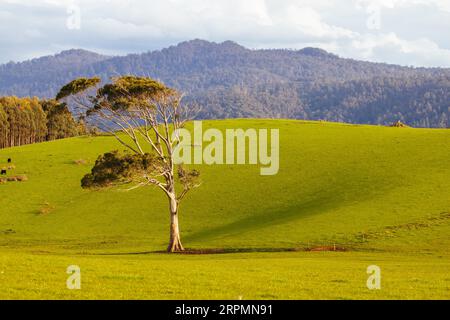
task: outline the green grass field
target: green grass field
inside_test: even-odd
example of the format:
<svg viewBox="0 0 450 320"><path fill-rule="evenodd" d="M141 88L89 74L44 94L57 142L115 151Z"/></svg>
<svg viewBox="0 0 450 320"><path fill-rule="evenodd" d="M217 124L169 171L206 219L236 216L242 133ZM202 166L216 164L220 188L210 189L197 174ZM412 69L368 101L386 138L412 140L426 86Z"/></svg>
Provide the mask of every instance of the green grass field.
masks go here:
<svg viewBox="0 0 450 320"><path fill-rule="evenodd" d="M82 137L0 150L0 167L7 166L6 159L11 157L16 168L9 175L25 174L29 181L0 183L0 299L53 298L184 299L309 299L379 299L450 298L450 130L395 128L314 122L265 120L204 121L203 128L278 128L280 132L280 172L274 176L260 176L258 166L238 165L198 166L204 183L182 203L180 219L183 244L189 248L226 248L238 253L210 255L169 255L148 252L165 249L168 239L168 216L166 199L160 190L145 188L128 192L115 189L92 191L80 189L80 180L90 169L100 153L122 148L113 137ZM66 267L79 264L82 274L82 290L66 290ZM382 273L382 289L368 291L366 267L373 264L380 266ZM347 252L308 252L303 249L335 245ZM289 248L296 248L298 252L281 252Z"/></svg>

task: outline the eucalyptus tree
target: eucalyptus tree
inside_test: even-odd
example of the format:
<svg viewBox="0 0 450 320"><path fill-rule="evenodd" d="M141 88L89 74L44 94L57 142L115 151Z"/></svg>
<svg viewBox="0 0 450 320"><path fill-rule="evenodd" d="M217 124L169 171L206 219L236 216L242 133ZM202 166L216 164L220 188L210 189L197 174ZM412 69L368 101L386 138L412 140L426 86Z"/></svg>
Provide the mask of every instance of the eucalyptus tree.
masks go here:
<svg viewBox="0 0 450 320"><path fill-rule="evenodd" d="M19 146L25 144L41 142L45 140L47 130L46 123L46 115L41 106L40 101L36 98L20 98L13 96L8 96L6 97L0 97L0 147L4 148L7 147Z"/></svg>
<svg viewBox="0 0 450 320"><path fill-rule="evenodd" d="M47 116L47 131L46 140L48 141L70 137L84 134L83 130L79 130L77 121L74 118L72 114L65 103L60 103L54 100L45 100L41 102L42 107L45 112Z"/></svg>
<svg viewBox="0 0 450 320"><path fill-rule="evenodd" d="M66 101L75 107L84 110L87 118L91 124L96 124L100 130L109 132L127 149L127 153L111 152L99 156L91 172L82 179L82 188L99 188L124 184L129 184L129 191L140 187L151 186L159 188L167 196L170 218L170 233L168 251L173 252L183 251L179 228L179 209L180 203L191 190L199 185L199 172L195 170L187 170L175 162L174 155L175 148L181 142L179 137L176 133L183 127L193 109L181 103L182 95L175 90L167 87L159 82L147 77L123 76L111 79L110 83L102 84L100 78L79 78L64 86L57 95L56 99Z"/></svg>

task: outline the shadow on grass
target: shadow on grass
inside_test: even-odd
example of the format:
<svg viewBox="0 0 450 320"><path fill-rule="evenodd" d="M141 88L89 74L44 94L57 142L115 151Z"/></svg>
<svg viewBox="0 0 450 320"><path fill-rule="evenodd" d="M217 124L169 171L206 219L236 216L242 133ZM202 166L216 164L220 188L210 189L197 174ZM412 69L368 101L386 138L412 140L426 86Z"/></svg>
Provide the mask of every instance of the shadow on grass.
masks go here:
<svg viewBox="0 0 450 320"><path fill-rule="evenodd" d="M306 200L290 207L279 210L273 209L267 209L262 213L257 213L240 219L231 223L198 231L183 237L183 241L198 243L214 239L225 237L241 235L245 233L270 227L326 213L353 202L364 202L377 196L375 192L379 193L381 190L391 188L384 180L359 181L359 186L355 188L353 184L356 181L347 180L343 177L338 189L335 185L323 185L321 189L314 193L306 197Z"/></svg>
<svg viewBox="0 0 450 320"><path fill-rule="evenodd" d="M245 253L260 252L287 252L308 251L308 249L300 248L204 248L202 249L186 248L185 251L170 253L171 254L196 255L219 254ZM130 252L114 253L96 253L91 255L103 255L112 256L119 255L117 256L126 255L136 255L159 254L170 254L166 251L159 250L155 251Z"/></svg>
<svg viewBox="0 0 450 320"><path fill-rule="evenodd" d="M319 214L332 209L338 206L339 201L329 196L320 196L306 202L305 202L298 206L294 206L284 210L267 211L262 214L257 214L243 218L228 224L204 230L199 231L193 234L183 237L185 242L198 242L226 236L232 236L284 223L297 219Z"/></svg>
<svg viewBox="0 0 450 320"><path fill-rule="evenodd" d="M320 189L303 196L303 202L294 201L294 205L277 210L277 208L261 208L261 211L230 223L202 230L183 236L183 243L190 243L196 247L176 254L218 254L264 252L284 252L307 251L347 251L347 248L339 247L331 247L318 240L314 247L301 246L288 248L275 248L271 247L249 248L238 247L234 248L201 248L201 244L216 239L241 235L248 232L263 230L274 226L304 219L312 216L324 214L356 201L361 202L370 200L393 186L387 181L378 177L368 180L350 178L337 172L338 184L332 182L321 184ZM164 251L146 251L144 252L106 253L101 255L140 255L160 253L168 253ZM310 239L314 243L316 239Z"/></svg>
<svg viewBox="0 0 450 320"><path fill-rule="evenodd" d="M322 252L326 251L337 252L343 252L348 251L348 249L340 246L315 246L310 248L306 247L290 248L212 248L194 249L188 248L184 251L169 253L166 251L150 251L136 252L114 253L97 253L91 255L111 256L134 255L160 254L181 255L200 255L223 254L250 253L269 253L292 252Z"/></svg>

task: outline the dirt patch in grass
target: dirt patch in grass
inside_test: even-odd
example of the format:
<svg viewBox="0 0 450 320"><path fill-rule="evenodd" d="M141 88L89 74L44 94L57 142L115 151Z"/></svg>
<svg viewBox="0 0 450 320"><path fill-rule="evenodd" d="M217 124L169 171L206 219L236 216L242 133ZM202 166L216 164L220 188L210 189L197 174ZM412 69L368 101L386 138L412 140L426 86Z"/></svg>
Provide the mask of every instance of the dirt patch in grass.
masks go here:
<svg viewBox="0 0 450 320"><path fill-rule="evenodd" d="M194 249L187 249L184 251L179 252L175 252L175 254L194 255L222 254L242 253L263 252L269 252L267 253L276 252L289 252L312 251L338 251L342 252L344 251L348 251L347 248L342 247L338 246L319 246L321 247L307 248L234 248L236 249L230 248L225 249L223 248L216 248ZM165 251L157 251L153 253L168 253Z"/></svg>
<svg viewBox="0 0 450 320"><path fill-rule="evenodd" d="M77 165L86 165L88 162L84 159L76 159L78 160L74 160L73 163Z"/></svg>
<svg viewBox="0 0 450 320"><path fill-rule="evenodd" d="M335 246L323 246L313 247L306 250L306 251L315 252L331 251L342 252L348 251L348 249L340 246Z"/></svg>
<svg viewBox="0 0 450 320"><path fill-rule="evenodd" d="M54 210L55 210L55 206L47 202L45 202L38 211L38 215L46 215L50 213Z"/></svg>
<svg viewBox="0 0 450 320"><path fill-rule="evenodd" d="M7 229L5 230L1 230L0 233L3 234L7 235L10 234L15 234L16 232L15 230L11 229Z"/></svg>
<svg viewBox="0 0 450 320"><path fill-rule="evenodd" d="M25 175L15 175L17 176L12 176L1 178L0 179L0 184L3 184L9 182L23 182L28 181L28 177Z"/></svg>
<svg viewBox="0 0 450 320"><path fill-rule="evenodd" d="M189 255L207 255L222 254L245 253L268 253L291 252L310 252L325 251L329 251L344 252L350 250L341 246L336 246L320 246L308 248L303 247L291 248L187 248L183 251L178 252L170 253L164 250L153 251L133 252L111 253L96 253L92 255L133 255L158 254L166 254Z"/></svg>
<svg viewBox="0 0 450 320"><path fill-rule="evenodd" d="M243 253L260 252L288 252L301 251L301 249L291 248L215 248L193 249L188 248L183 251L179 252L174 252L177 254L196 255L219 254ZM159 251L159 253L168 253L165 251Z"/></svg>
<svg viewBox="0 0 450 320"><path fill-rule="evenodd" d="M204 249L186 249L185 251L175 252L175 254L195 255L215 254L220 254L233 253L238 251L236 251L227 249L213 248L206 248ZM158 251L158 253L167 253L167 251Z"/></svg>

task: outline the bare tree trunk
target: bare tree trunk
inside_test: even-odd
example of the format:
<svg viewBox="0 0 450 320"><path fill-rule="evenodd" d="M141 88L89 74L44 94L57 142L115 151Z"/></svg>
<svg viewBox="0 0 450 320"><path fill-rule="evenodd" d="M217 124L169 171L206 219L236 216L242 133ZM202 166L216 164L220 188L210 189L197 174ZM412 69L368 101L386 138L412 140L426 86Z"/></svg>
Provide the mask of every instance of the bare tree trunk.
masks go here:
<svg viewBox="0 0 450 320"><path fill-rule="evenodd" d="M169 245L167 250L172 253L175 252L185 251L181 243L180 232L179 233L178 212L178 204L176 199L174 196L169 198L170 206L171 223L170 226L170 240Z"/></svg>

